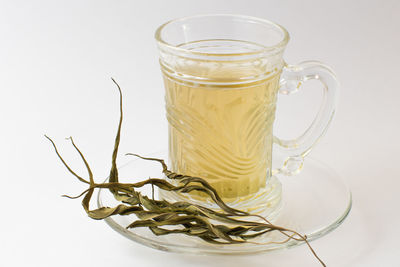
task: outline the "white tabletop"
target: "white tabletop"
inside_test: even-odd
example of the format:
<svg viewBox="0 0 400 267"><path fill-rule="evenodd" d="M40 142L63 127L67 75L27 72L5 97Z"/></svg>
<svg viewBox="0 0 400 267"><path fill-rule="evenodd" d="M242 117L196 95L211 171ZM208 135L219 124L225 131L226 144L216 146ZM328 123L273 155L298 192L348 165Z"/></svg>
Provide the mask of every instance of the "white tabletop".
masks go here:
<svg viewBox="0 0 400 267"><path fill-rule="evenodd" d="M164 116L163 89L153 34L157 26L172 18L203 13L232 13L256 16L277 22L287 28L292 37L285 54L286 61L293 63L313 59L328 63L336 72L342 86L336 117L326 136L311 155L328 164L343 176L353 191L354 206L347 220L335 231L311 244L328 266L400 266L398 251L400 216L398 211L400 179L397 169L400 147L399 67L400 57L400 1L251 1L214 0L192 1L0 1L0 124L0 151L2 216L0 222L0 266L273 266L319 266L306 247L252 256L197 256L167 253L148 248L122 237L101 221L92 221L84 212L79 201L60 198L61 194L77 194L86 188L76 180L61 165L43 134L48 134L58 143L64 156L79 173L85 174L83 166L65 138L72 135L87 157L98 180L107 177L118 116L117 94L109 77L114 76L124 89L125 118L120 149L120 163L125 152L150 153L165 149L167 142L167 124ZM298 111L291 112L292 105L283 101L280 105L276 128L278 133L290 135L294 128L302 129L313 114L307 107L302 114L298 110L309 105L312 93L293 96ZM315 91L311 83L309 92Z"/></svg>

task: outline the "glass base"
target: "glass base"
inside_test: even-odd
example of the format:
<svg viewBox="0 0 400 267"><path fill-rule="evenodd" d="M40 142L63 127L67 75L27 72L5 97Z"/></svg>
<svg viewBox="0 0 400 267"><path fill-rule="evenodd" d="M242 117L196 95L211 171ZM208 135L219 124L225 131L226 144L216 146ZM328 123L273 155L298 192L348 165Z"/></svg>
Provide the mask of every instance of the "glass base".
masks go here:
<svg viewBox="0 0 400 267"><path fill-rule="evenodd" d="M350 212L352 201L351 192L338 174L324 164L316 160L307 158L302 171L294 176L276 175L276 183L278 187L281 182L282 190L280 204L274 206L274 211L264 209L264 212L268 212L274 216L274 224L294 230L304 235L311 241L323 236L335 229L341 224ZM148 228L125 229L132 221L137 220L135 215L129 216L116 216L105 219L110 227L127 238L146 246L165 251L198 254L226 254L233 255L259 253L291 247L304 244L303 241L292 240L282 243L285 238L278 232L271 232L251 241L259 244L251 243L228 245L217 245L208 243L198 238L184 235L174 234L163 236L155 236ZM120 170L120 177L132 177L132 174L144 174L136 177L162 177L159 166L155 163L144 162L140 160L133 160ZM114 206L118 203L107 189L100 189L98 196L98 207L109 206ZM142 193L152 196L151 188L146 188ZM132 178L128 181L121 179L121 182L133 182ZM130 174L130 176L124 175L124 173Z"/></svg>

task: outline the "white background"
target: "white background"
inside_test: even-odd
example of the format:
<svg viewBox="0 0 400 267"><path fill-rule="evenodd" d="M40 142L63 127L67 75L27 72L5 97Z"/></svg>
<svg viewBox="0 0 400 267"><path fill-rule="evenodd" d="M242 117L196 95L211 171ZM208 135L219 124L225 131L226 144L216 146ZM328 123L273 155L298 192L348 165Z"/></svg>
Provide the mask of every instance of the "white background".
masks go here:
<svg viewBox="0 0 400 267"><path fill-rule="evenodd" d="M164 117L163 90L153 33L157 26L173 18L204 13L232 13L256 16L277 22L286 27L292 36L285 54L286 61L292 63L313 59L328 63L336 72L342 86L337 115L327 135L313 152L312 156L326 162L345 178L353 192L354 204L348 219L338 229L311 244L329 266L400 266L398 255L400 231L399 200L400 120L399 91L400 1L286 1L235 1L229 0L175 1L0 1L0 165L1 175L0 266L296 266L319 266L305 246L293 249L254 256L233 257L219 256L195 256L165 253L141 246L117 234L103 222L90 220L81 207L80 202L61 198L60 194L77 194L86 188L76 180L61 166L44 134L52 136L72 166L83 174L83 166L65 138L72 135L87 157L99 181L107 176L118 117L118 95L109 77L114 76L124 89L125 118L121 146L121 163L125 152L152 153L166 148L167 123ZM281 101L276 129L278 133L289 135L306 126L312 115L312 108L319 91L311 87L289 101Z"/></svg>

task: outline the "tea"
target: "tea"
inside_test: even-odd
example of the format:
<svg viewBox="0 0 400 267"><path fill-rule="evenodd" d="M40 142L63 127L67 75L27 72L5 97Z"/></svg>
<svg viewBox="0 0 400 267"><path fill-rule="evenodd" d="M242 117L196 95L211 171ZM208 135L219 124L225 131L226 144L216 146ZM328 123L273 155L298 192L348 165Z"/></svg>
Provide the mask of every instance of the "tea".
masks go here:
<svg viewBox="0 0 400 267"><path fill-rule="evenodd" d="M170 166L173 172L204 178L217 190L221 197L227 199L245 196L255 193L265 186L271 172L272 148L273 137L272 132L274 118L277 88L278 88L280 72L272 73L259 80L254 80L248 83L235 84L229 81L237 81L239 77L248 77L248 72L254 74L254 69L207 69L203 68L198 70L204 76L213 77L207 83L189 82L179 78L164 75L164 79L166 91L166 107L169 126L169 154ZM192 73L197 72L193 68Z"/></svg>

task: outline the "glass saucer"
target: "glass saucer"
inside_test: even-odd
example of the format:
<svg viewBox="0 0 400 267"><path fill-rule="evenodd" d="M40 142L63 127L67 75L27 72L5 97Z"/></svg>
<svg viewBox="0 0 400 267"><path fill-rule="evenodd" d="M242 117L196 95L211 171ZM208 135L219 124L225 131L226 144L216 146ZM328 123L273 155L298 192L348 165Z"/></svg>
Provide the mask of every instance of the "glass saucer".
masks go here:
<svg viewBox="0 0 400 267"><path fill-rule="evenodd" d="M344 220L350 212L352 201L351 192L338 174L322 162L311 158L307 158L302 171L294 176L276 175L282 185L282 203L279 213L274 219L274 224L294 230L308 237L309 242L325 235L337 228ZM259 253L293 247L305 243L301 241L291 240L282 244L283 237L281 233L273 232L251 240L259 244L251 243L224 245L210 244L198 238L177 234L173 234L162 236L156 236L146 228L125 229L125 227L137 218L133 215L129 216L115 216L104 219L110 227L124 236L138 243L163 251L199 254L248 254ZM149 177L162 177L161 168L157 162L153 162L135 159L129 162L119 169L121 182L134 182ZM118 203L107 189L99 189L97 202L98 207L118 205ZM152 196L152 191L150 186L141 191L150 197ZM157 191L153 197L158 198ZM132 178L134 174L137 178Z"/></svg>

